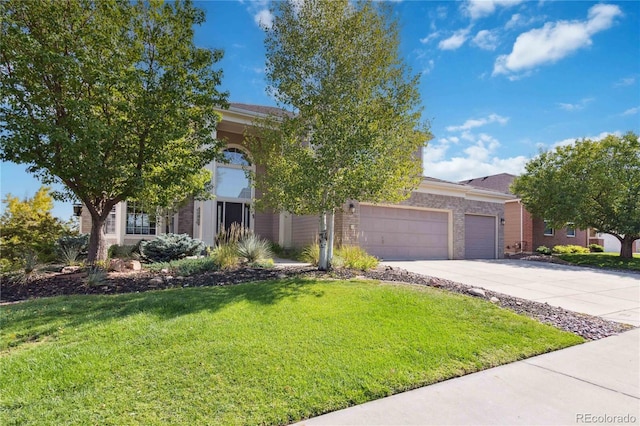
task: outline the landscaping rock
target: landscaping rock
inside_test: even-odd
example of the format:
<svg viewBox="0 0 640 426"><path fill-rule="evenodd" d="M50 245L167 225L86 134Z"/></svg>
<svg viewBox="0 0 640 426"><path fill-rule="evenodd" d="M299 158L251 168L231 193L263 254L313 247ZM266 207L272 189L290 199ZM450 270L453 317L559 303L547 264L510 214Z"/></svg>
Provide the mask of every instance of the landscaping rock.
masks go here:
<svg viewBox="0 0 640 426"><path fill-rule="evenodd" d="M495 304L499 303L501 301L496 297L494 296L489 299L490 301L491 302Z"/></svg>
<svg viewBox="0 0 640 426"><path fill-rule="evenodd" d="M127 268L127 266L126 262L122 259L111 259L109 265L109 269L110 271L121 272L125 271Z"/></svg>
<svg viewBox="0 0 640 426"><path fill-rule="evenodd" d="M151 285L155 286L162 285L164 282L164 280L160 277L157 276L152 278L148 281L149 285Z"/></svg>
<svg viewBox="0 0 640 426"><path fill-rule="evenodd" d="M67 274L74 273L81 269L81 267L79 266L66 266L61 269L61 273L63 274Z"/></svg>
<svg viewBox="0 0 640 426"><path fill-rule="evenodd" d="M470 288L468 291L469 294L480 297L486 297L486 295L485 291L479 288Z"/></svg>
<svg viewBox="0 0 640 426"><path fill-rule="evenodd" d="M142 270L142 266L139 260L128 260L126 264L127 269L129 269L133 271L138 271Z"/></svg>

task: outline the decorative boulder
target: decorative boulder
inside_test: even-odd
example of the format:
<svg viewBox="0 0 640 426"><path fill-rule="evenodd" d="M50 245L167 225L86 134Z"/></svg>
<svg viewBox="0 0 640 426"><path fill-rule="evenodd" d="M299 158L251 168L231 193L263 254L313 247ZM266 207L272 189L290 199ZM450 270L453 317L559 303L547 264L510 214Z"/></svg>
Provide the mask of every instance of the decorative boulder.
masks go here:
<svg viewBox="0 0 640 426"><path fill-rule="evenodd" d="M140 261L136 260L130 260L126 263L126 267L134 271L140 271L142 268Z"/></svg>

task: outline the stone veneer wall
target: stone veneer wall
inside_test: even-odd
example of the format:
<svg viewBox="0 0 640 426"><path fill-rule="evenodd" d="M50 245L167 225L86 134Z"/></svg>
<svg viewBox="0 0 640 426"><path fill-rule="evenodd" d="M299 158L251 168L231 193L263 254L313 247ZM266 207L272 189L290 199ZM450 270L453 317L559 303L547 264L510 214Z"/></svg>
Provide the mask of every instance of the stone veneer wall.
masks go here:
<svg viewBox="0 0 640 426"><path fill-rule="evenodd" d="M465 259L465 214L476 214L492 216L496 216L500 218L504 217L504 204L490 202L470 200L460 197L447 196L418 192L414 192L410 198L400 204L420 207L441 209L452 211L453 228L453 259ZM504 231L498 220L498 234L497 247L501 248L504 247ZM503 257L502 250L499 250L499 257Z"/></svg>
<svg viewBox="0 0 640 426"><path fill-rule="evenodd" d="M177 234L186 234L193 238L194 212L194 208L195 202L192 197L183 207L179 209L178 214L178 219Z"/></svg>

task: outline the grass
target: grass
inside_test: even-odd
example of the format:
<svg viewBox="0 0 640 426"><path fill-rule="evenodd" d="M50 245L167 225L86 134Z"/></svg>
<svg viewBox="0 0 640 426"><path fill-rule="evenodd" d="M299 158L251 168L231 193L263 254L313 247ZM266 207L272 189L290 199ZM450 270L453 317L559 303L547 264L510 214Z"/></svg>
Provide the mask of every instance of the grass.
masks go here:
<svg viewBox="0 0 640 426"><path fill-rule="evenodd" d="M0 424L189 424L285 424L398 392L583 342L582 338L520 316L482 300L443 292L433 288L362 281L326 281L294 279L223 287L179 289L112 296L77 296L40 299L2 307L0 330Z"/></svg>
<svg viewBox="0 0 640 426"><path fill-rule="evenodd" d="M588 254L566 254L558 255L558 257L573 264L579 265L592 266L607 269L618 269L640 271L640 254L634 254L632 259L623 259L619 257L619 253L592 253Z"/></svg>

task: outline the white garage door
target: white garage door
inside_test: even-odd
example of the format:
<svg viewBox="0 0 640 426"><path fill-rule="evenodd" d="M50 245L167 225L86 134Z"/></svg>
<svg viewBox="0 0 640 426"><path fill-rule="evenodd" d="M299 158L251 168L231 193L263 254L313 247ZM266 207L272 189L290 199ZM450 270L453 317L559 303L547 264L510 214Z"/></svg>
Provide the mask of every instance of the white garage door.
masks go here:
<svg viewBox="0 0 640 426"><path fill-rule="evenodd" d="M448 213L422 210L360 205L360 227L359 244L371 254L387 260L432 259L448 259Z"/></svg>
<svg viewBox="0 0 640 426"><path fill-rule="evenodd" d="M496 218L494 217L471 215L465 215L465 259L492 259L496 258Z"/></svg>

